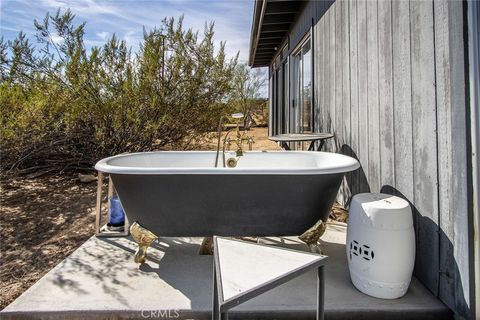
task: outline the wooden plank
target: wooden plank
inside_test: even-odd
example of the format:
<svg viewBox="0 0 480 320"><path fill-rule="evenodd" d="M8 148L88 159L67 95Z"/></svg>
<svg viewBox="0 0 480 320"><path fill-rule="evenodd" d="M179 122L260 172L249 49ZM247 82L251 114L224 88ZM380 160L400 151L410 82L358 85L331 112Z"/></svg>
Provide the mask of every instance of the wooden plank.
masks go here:
<svg viewBox="0 0 480 320"><path fill-rule="evenodd" d="M310 30L312 25L312 20L316 15L316 6L314 1L310 1L305 8L303 12L304 17L302 22L304 31L306 32L304 34Z"/></svg>
<svg viewBox="0 0 480 320"><path fill-rule="evenodd" d="M341 14L342 30L341 34L342 50L341 54L342 66L342 109L343 113L341 126L342 126L343 139L341 148L341 152L350 156L350 151L347 147L351 145L350 120L350 79L349 32L349 2L346 0L342 0L342 9ZM343 205L349 202L351 196L351 192L350 188L351 184L351 173L347 173L344 179L344 187L343 192L344 198Z"/></svg>
<svg viewBox="0 0 480 320"><path fill-rule="evenodd" d="M410 6L411 62L411 84L413 152L414 200L415 205L417 254L416 259L416 273L433 293L438 290L438 274L432 271L439 269L438 207L437 180L436 112L435 103L435 71L434 50L433 7L433 3L428 1L411 1Z"/></svg>
<svg viewBox="0 0 480 320"><path fill-rule="evenodd" d="M341 148L344 140L343 137L343 88L343 60L342 49L343 45L342 36L342 9L344 2L339 0L335 4L335 46L335 107L335 119L334 117L335 131L334 148L336 152L341 152ZM345 203L344 194L344 190L345 186L342 178L342 183L340 186L336 201L343 205Z"/></svg>
<svg viewBox="0 0 480 320"><path fill-rule="evenodd" d="M100 232L101 215L102 207L102 197L103 177L103 172L98 171L97 178L97 189L96 206L96 210L95 229L95 233L97 236Z"/></svg>
<svg viewBox="0 0 480 320"><path fill-rule="evenodd" d="M369 148L368 133L368 127L370 126L370 122L368 116L367 85L368 80L367 65L367 31L366 0L359 0L357 3L357 27L358 63L357 67L358 77L358 88L359 92L358 107L359 114L358 118L359 126L359 145L357 155L360 161L361 167L359 174L359 192L369 192L370 188L368 182L369 173L368 162L368 152Z"/></svg>
<svg viewBox="0 0 480 320"><path fill-rule="evenodd" d="M317 118L319 115L318 87L319 78L318 80L317 76L319 70L318 61L319 57L317 47L319 46L318 39L318 24L316 25L314 24L312 28L312 46L311 51L313 58L313 66L312 64L313 71L312 82L313 86L312 91L313 89L313 113L312 117L313 128L314 132L318 132L318 122ZM316 6L315 9L316 11Z"/></svg>
<svg viewBox="0 0 480 320"><path fill-rule="evenodd" d="M350 129L350 62L349 49L350 51L349 42L349 4L347 0L342 0L341 21L342 28L341 35L342 49L341 53L342 69L342 107L343 113L341 126L342 124L343 142L345 144L350 145L351 138Z"/></svg>
<svg viewBox="0 0 480 320"><path fill-rule="evenodd" d="M336 1L330 8L328 12L329 14L329 26L330 24L329 33L329 84L330 88L328 89L330 98L329 107L330 112L328 118L329 128L329 132L336 132L335 121L335 105L336 101L335 90L335 79L336 75L335 70L335 62L336 58L335 53L335 45L336 41L335 36L335 14L337 3ZM335 139L330 139L330 146L329 151L336 152Z"/></svg>
<svg viewBox="0 0 480 320"><path fill-rule="evenodd" d="M450 120L452 125L452 169L451 204L454 228L454 237L453 242L455 267L447 270L454 273L455 311L466 318L471 317L470 292L471 279L470 274L470 237L472 237L470 226L470 214L471 202L469 196L469 183L467 175L470 171L468 162L469 156L467 142L467 117L465 71L466 63L464 49L464 2L458 1L449 1L449 29L451 69L451 95L452 107Z"/></svg>
<svg viewBox="0 0 480 320"><path fill-rule="evenodd" d="M467 166L466 161L465 103L464 94L465 90L463 56L463 27L462 4L445 0L434 1L435 52L436 72L437 129L438 139L438 178L440 237L440 265L442 269L439 280L439 297L444 303L458 314L466 318L470 318L469 275L469 258L468 196L465 171Z"/></svg>
<svg viewBox="0 0 480 320"><path fill-rule="evenodd" d="M358 76L357 60L358 56L357 45L357 1L349 1L349 41L350 73L350 83L351 125L351 135L350 152L352 157L357 157L358 153L359 133L359 121L358 98ZM357 170L352 173L352 180L351 191L353 195L359 193L359 174L360 170Z"/></svg>
<svg viewBox="0 0 480 320"><path fill-rule="evenodd" d="M379 136L379 116L378 93L378 39L377 35L378 31L377 18L377 0L369 0L367 4L367 87L368 122L368 179L371 192L380 192L380 165Z"/></svg>
<svg viewBox="0 0 480 320"><path fill-rule="evenodd" d="M324 124L325 132L331 132L330 109L330 66L330 11L327 11L322 19L324 20L324 32L323 36L324 42L323 53L324 57L324 79L325 79L323 88L324 102L323 122ZM330 151L330 143L326 142L324 147L325 151Z"/></svg>
<svg viewBox="0 0 480 320"><path fill-rule="evenodd" d="M450 205L452 201L450 188L452 184L452 141L451 136L452 128L450 118L452 107L451 100L450 49L448 4L446 0L436 1L434 5L435 37L435 51L436 73L437 80L436 85L437 112L438 166L439 221L441 229L440 252L440 259L439 263L449 269L455 266L453 261L453 242L454 238L453 213L450 209ZM451 309L455 308L455 287L453 277L446 273L440 273L439 282L439 296Z"/></svg>
<svg viewBox="0 0 480 320"><path fill-rule="evenodd" d="M273 79L271 67L269 67L269 79L268 83L269 87L269 96L270 98L268 102L268 109L269 107L268 115L269 113L268 122L268 135L271 136L273 135L273 116L272 118L273 112L273 93L274 95L273 86Z"/></svg>
<svg viewBox="0 0 480 320"><path fill-rule="evenodd" d="M313 26L314 33L313 46L312 50L314 57L314 76L313 74L314 82L314 102L314 124L315 132L321 132L321 117L322 119L320 103L321 96L320 92L321 82L323 81L322 77L319 77L321 65L321 48L323 44L321 40L320 20Z"/></svg>
<svg viewBox="0 0 480 320"><path fill-rule="evenodd" d="M379 79L379 120L380 126L379 130L380 136L380 183L382 187L382 191L389 190L395 185L394 154L394 120L393 99L392 46L391 1L381 0L378 3L378 25L379 65L378 69Z"/></svg>
<svg viewBox="0 0 480 320"><path fill-rule="evenodd" d="M313 2L308 2L306 6L302 11L300 15L295 18L291 31L289 34L290 40L294 47L296 46L310 29L311 25L312 18L314 18L316 14L315 10L315 6ZM277 16L276 14L272 16Z"/></svg>
<svg viewBox="0 0 480 320"><path fill-rule="evenodd" d="M393 46L393 79L394 101L394 120L395 141L394 145L395 153L395 161L396 193L403 196L413 203L413 161L412 138L411 88L410 38L409 7L409 2L405 1L392 1L392 24Z"/></svg>
<svg viewBox="0 0 480 320"><path fill-rule="evenodd" d="M342 131L343 110L342 91L343 83L342 76L343 78L342 65L344 63L342 53L342 48L343 44L342 39L342 13L343 1L339 0L335 2L335 45L335 106L334 104L335 112L335 133L336 131L335 140L335 150L339 151L343 142L343 129Z"/></svg>
<svg viewBox="0 0 480 320"><path fill-rule="evenodd" d="M314 49L316 53L316 65L318 66L317 71L315 78L317 90L318 114L316 117L317 121L316 127L318 132L325 132L324 114L325 108L325 96L324 92L325 74L325 62L324 47L325 19L321 18L318 22L316 26L317 32L318 30L316 44L314 45Z"/></svg>

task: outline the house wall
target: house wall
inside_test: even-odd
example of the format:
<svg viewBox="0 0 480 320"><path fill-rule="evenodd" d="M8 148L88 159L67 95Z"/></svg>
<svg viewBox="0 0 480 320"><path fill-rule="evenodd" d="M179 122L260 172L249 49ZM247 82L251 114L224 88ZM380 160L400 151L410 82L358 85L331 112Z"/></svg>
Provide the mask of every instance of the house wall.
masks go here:
<svg viewBox="0 0 480 320"><path fill-rule="evenodd" d="M467 151L467 116L464 53L464 3L457 1L337 0L336 2L310 1L299 16L289 35L290 52L309 29L313 29L314 63L314 100L315 132L334 132L335 138L326 144L327 151L349 154L360 160L361 169L347 176L338 198L347 205L351 195L363 192L383 192L403 196L413 205L417 248L415 274L432 292L460 315L468 316L470 303L469 199Z"/></svg>

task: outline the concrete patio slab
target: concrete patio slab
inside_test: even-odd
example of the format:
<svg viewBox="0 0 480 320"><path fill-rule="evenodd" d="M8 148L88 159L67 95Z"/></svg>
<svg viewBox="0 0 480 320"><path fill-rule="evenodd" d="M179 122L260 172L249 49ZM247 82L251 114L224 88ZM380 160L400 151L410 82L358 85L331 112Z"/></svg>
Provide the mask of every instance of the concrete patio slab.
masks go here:
<svg viewBox="0 0 480 320"><path fill-rule="evenodd" d="M1 319L210 319L212 299L212 256L201 256L197 254L201 238L161 238L149 251L149 260L140 266L133 262L133 254L137 245L129 238L101 238L92 237L0 313ZM323 240L323 252L329 256L329 262L326 268L325 307L326 319L450 319L452 315L448 309L414 278L406 295L402 299L388 300L372 298L356 290L350 282L345 252L345 224L330 224ZM245 319L286 319L314 319L316 298L316 272L309 272L234 309L230 313L230 318ZM308 251L307 247L295 237L273 237L260 239L264 243Z"/></svg>

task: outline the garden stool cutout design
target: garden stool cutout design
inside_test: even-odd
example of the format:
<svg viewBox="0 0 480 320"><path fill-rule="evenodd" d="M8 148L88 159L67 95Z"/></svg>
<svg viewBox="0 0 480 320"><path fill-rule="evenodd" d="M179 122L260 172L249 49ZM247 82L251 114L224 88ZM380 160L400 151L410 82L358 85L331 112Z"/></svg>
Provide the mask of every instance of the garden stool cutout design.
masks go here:
<svg viewBox="0 0 480 320"><path fill-rule="evenodd" d="M362 193L354 196L351 201L347 232L346 253L352 282L358 290L373 297L387 299L394 299L402 297L408 289L411 280L415 257L415 238L411 208L408 202L400 197L378 193Z"/></svg>
<svg viewBox="0 0 480 320"><path fill-rule="evenodd" d="M317 307L316 320L324 320L324 266L327 261L327 256L312 253L248 242L214 236L213 295L213 301L212 320L228 320L228 310L259 295L295 278L311 269L317 269Z"/></svg>

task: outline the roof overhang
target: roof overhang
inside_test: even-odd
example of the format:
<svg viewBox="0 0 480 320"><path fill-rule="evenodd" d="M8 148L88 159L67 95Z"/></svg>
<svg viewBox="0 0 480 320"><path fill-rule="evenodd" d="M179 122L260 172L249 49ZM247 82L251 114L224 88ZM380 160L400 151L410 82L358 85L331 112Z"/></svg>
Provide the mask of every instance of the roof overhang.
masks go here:
<svg viewBox="0 0 480 320"><path fill-rule="evenodd" d="M261 67L269 65L279 47L284 41L295 19L296 15L300 10L305 1L297 0L255 0L250 46L249 65L253 67Z"/></svg>

